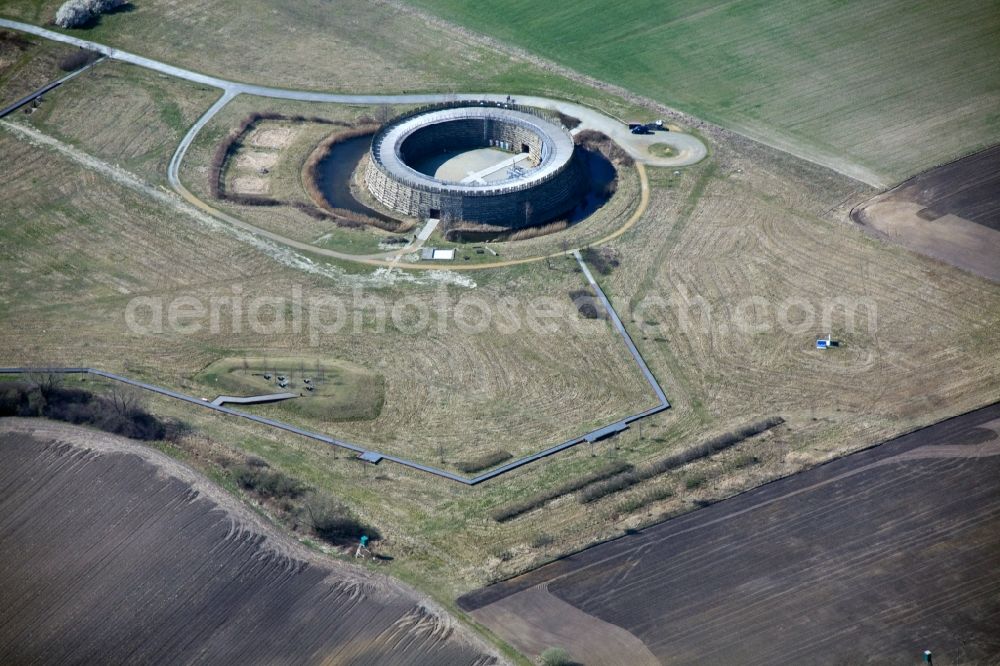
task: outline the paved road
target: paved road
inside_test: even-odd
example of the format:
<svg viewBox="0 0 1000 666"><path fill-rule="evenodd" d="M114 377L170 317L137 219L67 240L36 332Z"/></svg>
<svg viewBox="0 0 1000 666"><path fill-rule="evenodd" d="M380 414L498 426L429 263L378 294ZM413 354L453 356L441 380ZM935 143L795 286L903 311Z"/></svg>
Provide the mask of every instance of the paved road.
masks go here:
<svg viewBox="0 0 1000 666"><path fill-rule="evenodd" d="M507 96L495 94L445 94L441 93L385 95L328 93L285 89L235 82L185 69L104 45L18 21L0 19L0 26L29 33L52 40L70 44L100 52L108 57L189 81L222 89L228 98L241 94L298 101L350 104L427 104L453 100L466 101L481 100L503 102ZM695 136L681 133L656 133L656 142L670 144L679 153L673 158L656 158L649 155L645 147L651 141L649 136L632 135L623 123L596 110L576 103L534 96L517 97L517 103L560 111L578 118L582 121L581 127L599 130L610 136L623 146L633 157L653 166L684 166L696 163L707 155L707 149Z"/></svg>
<svg viewBox="0 0 1000 666"><path fill-rule="evenodd" d="M480 270L543 260L545 256L484 264L445 266L425 263L417 264L399 262L402 256L415 250L419 244L384 253L357 255L314 246L268 231L220 211L197 197L182 184L179 177L180 166L188 149L204 126L236 96L245 94L298 101L351 104L426 104L456 100L505 102L506 96L490 94L457 94L356 95L282 89L235 82L181 68L101 44L21 22L0 18L0 26L99 52L109 58L222 90L222 95L195 123L177 146L168 167L168 180L175 191L187 201L205 212L247 231L300 250L345 261L407 269L423 269ZM517 103L558 111L579 118L581 122L580 129L594 129L608 135L623 147L637 161L644 194L649 190L642 164L653 166L684 166L696 163L707 155L707 147L692 135L674 132L659 132L653 137L646 135L632 135L625 124L594 109L576 103L533 96L517 97ZM646 149L651 142L666 143L674 148L676 155L670 158L655 158ZM600 242L606 242L633 224L645 209L649 196L644 196L637 215L632 216L626 226Z"/></svg>

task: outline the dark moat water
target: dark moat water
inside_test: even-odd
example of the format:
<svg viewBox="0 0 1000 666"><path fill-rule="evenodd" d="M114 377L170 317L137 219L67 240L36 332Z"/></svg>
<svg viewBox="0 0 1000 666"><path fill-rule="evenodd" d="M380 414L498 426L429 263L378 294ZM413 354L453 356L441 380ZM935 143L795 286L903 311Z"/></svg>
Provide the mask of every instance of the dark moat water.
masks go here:
<svg viewBox="0 0 1000 666"><path fill-rule="evenodd" d="M391 217L385 215L366 206L356 199L351 192L351 180L354 172L363 156L370 150L372 135L349 138L334 145L328 154L320 163L317 170L320 191L331 206L382 220L393 221Z"/></svg>
<svg viewBox="0 0 1000 666"><path fill-rule="evenodd" d="M610 199L611 193L609 187L616 177L616 170L609 160L598 151L591 151L578 147L577 151L586 166L586 171L589 177L589 186L584 199L577 208L572 211L568 218L572 225L590 216Z"/></svg>

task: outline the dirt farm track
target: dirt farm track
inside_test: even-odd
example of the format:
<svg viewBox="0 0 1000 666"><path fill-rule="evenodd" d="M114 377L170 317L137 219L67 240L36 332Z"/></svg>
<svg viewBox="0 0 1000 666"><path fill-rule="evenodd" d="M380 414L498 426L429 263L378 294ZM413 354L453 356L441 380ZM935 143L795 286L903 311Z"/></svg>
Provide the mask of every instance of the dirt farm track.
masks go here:
<svg viewBox="0 0 1000 666"><path fill-rule="evenodd" d="M162 663L255 664L465 664L480 666L499 662L490 650L412 591L382 576L313 556L309 550L279 536L253 514L198 475L161 454L120 438L44 421L4 419L0 431L0 664L145 664Z"/></svg>
<svg viewBox="0 0 1000 666"><path fill-rule="evenodd" d="M458 604L497 633L526 651L557 642L586 664L611 663L718 664L915 664L925 648L933 651L935 664L1000 664L1000 402L710 506L553 563L525 575L462 597Z"/></svg>

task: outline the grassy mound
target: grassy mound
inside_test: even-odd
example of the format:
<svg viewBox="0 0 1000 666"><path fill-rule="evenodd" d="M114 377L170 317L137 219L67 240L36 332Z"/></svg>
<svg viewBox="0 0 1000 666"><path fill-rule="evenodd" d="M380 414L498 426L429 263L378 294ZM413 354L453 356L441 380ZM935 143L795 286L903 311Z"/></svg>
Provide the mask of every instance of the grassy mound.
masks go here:
<svg viewBox="0 0 1000 666"><path fill-rule="evenodd" d="M220 395L247 396L284 392L298 393L300 397L273 404L276 408L303 416L328 421L353 421L374 419L380 414L384 401L384 377L347 361L301 357L277 357L273 358L223 358L213 363L194 377Z"/></svg>

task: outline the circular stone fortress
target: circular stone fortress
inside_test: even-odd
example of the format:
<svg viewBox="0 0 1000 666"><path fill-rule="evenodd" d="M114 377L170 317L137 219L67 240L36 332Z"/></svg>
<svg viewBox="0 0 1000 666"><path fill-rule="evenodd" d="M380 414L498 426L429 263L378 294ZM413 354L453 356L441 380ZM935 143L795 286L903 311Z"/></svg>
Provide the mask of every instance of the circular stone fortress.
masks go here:
<svg viewBox="0 0 1000 666"><path fill-rule="evenodd" d="M364 177L368 189L374 198L390 209L411 217L440 219L444 222L465 222L512 229L543 224L576 208L588 189L586 168L576 156L573 139L565 128L522 107L518 110L500 105L471 102L465 105L419 110L396 119L376 133Z"/></svg>

